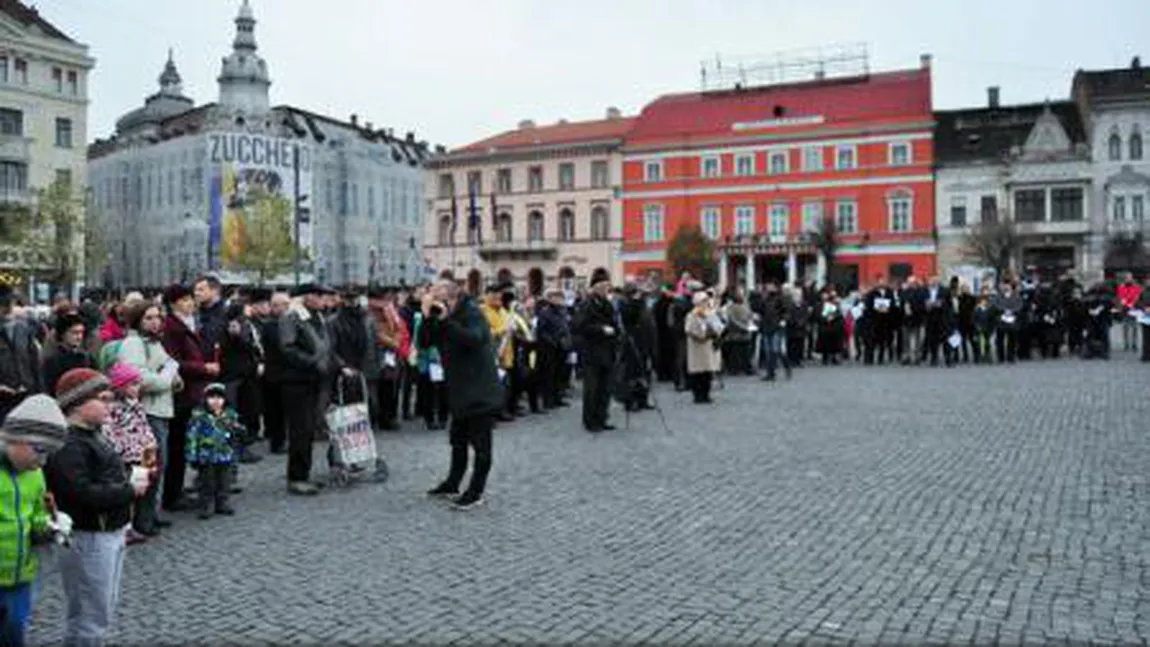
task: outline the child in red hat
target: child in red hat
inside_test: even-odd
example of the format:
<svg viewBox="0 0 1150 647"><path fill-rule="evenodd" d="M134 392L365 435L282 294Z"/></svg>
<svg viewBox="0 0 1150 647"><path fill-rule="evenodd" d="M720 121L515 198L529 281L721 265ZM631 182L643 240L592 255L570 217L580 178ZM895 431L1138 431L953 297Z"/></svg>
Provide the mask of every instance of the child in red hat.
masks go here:
<svg viewBox="0 0 1150 647"><path fill-rule="evenodd" d="M142 375L139 369L128 363L115 363L107 372L108 381L115 397L109 408L108 418L103 427L103 434L117 449L129 469L137 466L148 470L153 477L146 494L135 502L131 524L126 537L129 545L142 543L160 533L156 523L156 494L159 470L158 459L158 443L140 399Z"/></svg>

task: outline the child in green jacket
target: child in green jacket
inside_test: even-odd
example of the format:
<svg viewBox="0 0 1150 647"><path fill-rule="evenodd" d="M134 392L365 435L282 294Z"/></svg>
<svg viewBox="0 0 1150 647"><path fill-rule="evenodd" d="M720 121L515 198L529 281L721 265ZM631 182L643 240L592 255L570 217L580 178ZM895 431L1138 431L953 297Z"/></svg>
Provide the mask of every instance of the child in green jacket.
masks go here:
<svg viewBox="0 0 1150 647"><path fill-rule="evenodd" d="M51 543L58 532L67 533L66 520L52 515L49 510L45 480L41 467L48 454L62 446L67 432L67 423L56 401L44 395L35 395L28 398L11 411L0 427L0 525L0 644L22 646L33 602L33 588L39 572L39 559L32 547Z"/></svg>

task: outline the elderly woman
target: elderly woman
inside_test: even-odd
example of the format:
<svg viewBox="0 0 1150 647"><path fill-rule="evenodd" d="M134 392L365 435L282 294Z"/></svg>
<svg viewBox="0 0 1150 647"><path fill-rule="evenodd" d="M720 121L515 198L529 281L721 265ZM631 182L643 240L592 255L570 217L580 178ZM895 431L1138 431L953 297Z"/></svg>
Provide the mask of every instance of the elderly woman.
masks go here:
<svg viewBox="0 0 1150 647"><path fill-rule="evenodd" d="M723 339L723 359L725 367L728 373L750 375L754 373L751 360L751 349L755 324L754 315L741 292L735 290L731 302L725 308L727 326Z"/></svg>
<svg viewBox="0 0 1150 647"><path fill-rule="evenodd" d="M712 403L710 395L713 374L721 370L721 362L718 347L718 341L722 335L724 327L715 309L711 295L705 292L696 292L693 297L693 310L687 315L684 326L686 335L688 382L693 394L695 404Z"/></svg>

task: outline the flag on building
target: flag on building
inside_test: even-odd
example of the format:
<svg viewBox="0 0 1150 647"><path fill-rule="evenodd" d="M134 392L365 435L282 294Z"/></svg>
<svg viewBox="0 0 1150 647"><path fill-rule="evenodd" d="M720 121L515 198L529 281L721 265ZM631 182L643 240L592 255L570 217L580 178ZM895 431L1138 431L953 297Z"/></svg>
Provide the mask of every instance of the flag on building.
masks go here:
<svg viewBox="0 0 1150 647"><path fill-rule="evenodd" d="M498 232L499 225L498 220L496 198L495 192L493 190L490 196L490 202L492 225L493 231Z"/></svg>

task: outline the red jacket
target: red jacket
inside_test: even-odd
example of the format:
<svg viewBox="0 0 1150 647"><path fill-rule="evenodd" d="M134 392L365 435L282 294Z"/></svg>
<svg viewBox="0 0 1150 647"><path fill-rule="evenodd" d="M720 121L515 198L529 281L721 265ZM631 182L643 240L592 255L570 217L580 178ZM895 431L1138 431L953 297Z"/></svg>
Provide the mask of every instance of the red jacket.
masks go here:
<svg viewBox="0 0 1150 647"><path fill-rule="evenodd" d="M1126 309L1133 308L1138 301L1142 291L1142 287L1135 283L1133 284L1120 284L1117 289L1117 297Z"/></svg>
<svg viewBox="0 0 1150 647"><path fill-rule="evenodd" d="M205 387L214 378L205 371L206 360L203 355L201 338L199 334L189 329L182 320L173 315L168 315L165 320L162 336L162 343L169 356L179 364L179 374L184 386L182 390L176 394L176 406L180 409L190 409L201 404Z"/></svg>

